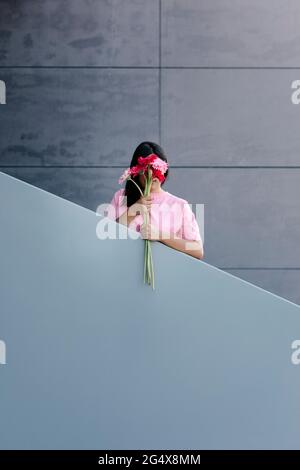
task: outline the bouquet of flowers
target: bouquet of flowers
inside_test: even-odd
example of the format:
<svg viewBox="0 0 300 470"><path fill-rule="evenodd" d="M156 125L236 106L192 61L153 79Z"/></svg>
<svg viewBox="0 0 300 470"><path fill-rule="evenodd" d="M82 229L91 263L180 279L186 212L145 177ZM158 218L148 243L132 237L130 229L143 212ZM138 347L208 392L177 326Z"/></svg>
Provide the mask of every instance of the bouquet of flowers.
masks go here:
<svg viewBox="0 0 300 470"><path fill-rule="evenodd" d="M165 178L164 174L168 168L168 164L153 153L145 157L140 156L137 161L138 161L137 165L127 169L125 171L119 179L119 184L121 184L125 181L130 180L137 186L142 196L149 196L153 177L158 178L160 182L164 182ZM151 246L151 241L145 238L144 251L144 283L151 284L154 290L154 273ZM145 178L145 182L144 193L132 178L140 174L144 174ZM148 213L144 211L144 224L148 224Z"/></svg>

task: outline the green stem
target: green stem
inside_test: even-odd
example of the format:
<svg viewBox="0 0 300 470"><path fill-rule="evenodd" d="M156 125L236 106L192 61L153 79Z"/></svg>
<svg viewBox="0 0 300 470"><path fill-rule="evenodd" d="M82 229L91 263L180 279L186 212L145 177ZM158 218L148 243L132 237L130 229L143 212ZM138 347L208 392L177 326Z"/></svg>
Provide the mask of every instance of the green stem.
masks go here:
<svg viewBox="0 0 300 470"><path fill-rule="evenodd" d="M146 242L148 247L147 254L147 261L146 259L147 267L147 282L149 285L150 279L149 263L149 242L147 239Z"/></svg>
<svg viewBox="0 0 300 470"><path fill-rule="evenodd" d="M146 281L146 255L147 257L146 249L147 251L146 243L144 243L144 285Z"/></svg>
<svg viewBox="0 0 300 470"><path fill-rule="evenodd" d="M150 252L150 256L151 270L152 285L153 291L154 289L154 271L153 264L152 249Z"/></svg>
<svg viewBox="0 0 300 470"><path fill-rule="evenodd" d="M145 243L147 247L147 254L145 262L146 264L147 282L149 285L150 278L149 261L150 251L151 249L149 241L146 238ZM149 195L148 173L148 172L146 169L145 182L145 186L144 195L147 196ZM147 211L144 215L144 223L147 224L148 222L148 215Z"/></svg>
<svg viewBox="0 0 300 470"><path fill-rule="evenodd" d="M154 290L154 275L153 262L151 246L151 241L145 238L144 255L144 284L146 280L149 285L151 284ZM138 185L130 177L130 179L138 188L143 196L148 196L150 192L150 189L152 177L152 171L151 174L149 166L146 171L145 180L145 184L144 193L142 193ZM144 214L144 224L148 224L148 214L146 211Z"/></svg>
<svg viewBox="0 0 300 470"><path fill-rule="evenodd" d="M140 192L142 196L144 195L142 191L141 190L141 189L137 184L132 178L129 178L130 182L131 181L136 185Z"/></svg>

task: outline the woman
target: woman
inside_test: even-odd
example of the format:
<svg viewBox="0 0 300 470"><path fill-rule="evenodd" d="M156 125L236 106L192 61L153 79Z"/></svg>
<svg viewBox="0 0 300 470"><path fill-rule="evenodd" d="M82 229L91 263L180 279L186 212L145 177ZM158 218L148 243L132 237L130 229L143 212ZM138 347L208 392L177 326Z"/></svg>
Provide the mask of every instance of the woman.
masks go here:
<svg viewBox="0 0 300 470"><path fill-rule="evenodd" d="M190 207L187 201L172 194L162 188L165 181L161 182L158 178L154 177L152 183L149 196L142 197L138 188L132 181L128 180L125 187L116 191L112 199L108 213L109 217L141 233L142 238L152 240L159 241L176 250L181 251L198 259L203 259L204 255L203 245L198 225L195 216ZM139 156L145 157L151 154L155 154L166 163L167 159L162 149L159 145L152 142L142 142L136 149L133 155L130 167L137 165L137 161ZM132 178L138 185L143 192L145 185L145 179L144 175L140 174ZM149 212L148 223L144 223L144 215L145 210ZM167 178L169 170L163 175Z"/></svg>

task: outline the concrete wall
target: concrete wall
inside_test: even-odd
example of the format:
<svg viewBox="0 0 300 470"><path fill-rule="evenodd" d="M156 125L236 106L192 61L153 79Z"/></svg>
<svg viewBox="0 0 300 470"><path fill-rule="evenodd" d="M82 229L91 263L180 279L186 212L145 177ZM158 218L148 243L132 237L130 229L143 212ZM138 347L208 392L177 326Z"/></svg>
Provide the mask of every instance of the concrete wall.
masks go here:
<svg viewBox="0 0 300 470"><path fill-rule="evenodd" d="M6 365L0 365L0 449L300 449L299 430L300 348L293 349L293 344L300 336L300 307L190 256L176 251L158 242L152 243L155 278L155 290L143 283L143 258L144 242L138 237L134 239L98 239L95 232L101 218L93 212L4 174L0 172L0 218L1 222L0 239L1 252L0 275L0 339L6 346ZM126 236L126 228L110 220L112 227L121 228L121 236Z"/></svg>
<svg viewBox="0 0 300 470"><path fill-rule="evenodd" d="M117 178L129 162L136 145L144 139L160 142L168 154L172 170L166 189L192 202L205 203L205 261L300 304L300 255L299 246L300 218L299 107L291 102L291 82L300 78L300 41L299 37L300 5L297 0L202 0L97 0L55 0L15 2L1 0L0 5L0 77L7 85L7 105L0 108L0 170L94 210L100 202L108 201L118 187Z"/></svg>

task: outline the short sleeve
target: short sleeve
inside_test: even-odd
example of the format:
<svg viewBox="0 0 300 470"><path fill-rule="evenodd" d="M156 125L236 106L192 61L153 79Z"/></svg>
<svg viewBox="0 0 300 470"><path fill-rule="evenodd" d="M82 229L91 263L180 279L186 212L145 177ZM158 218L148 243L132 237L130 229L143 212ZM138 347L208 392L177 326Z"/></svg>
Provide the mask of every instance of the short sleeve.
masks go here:
<svg viewBox="0 0 300 470"><path fill-rule="evenodd" d="M124 197L124 192L125 192L123 188L119 189L121 190L116 191L111 201L106 209L106 216L111 219L115 220L121 216L127 209L126 201Z"/></svg>
<svg viewBox="0 0 300 470"><path fill-rule="evenodd" d="M200 233L199 226L197 222L196 218L190 206L187 201L183 204L183 225L182 229L183 239L187 240L192 241L196 240L201 242L202 244L202 239Z"/></svg>

